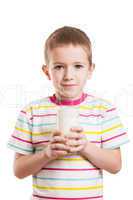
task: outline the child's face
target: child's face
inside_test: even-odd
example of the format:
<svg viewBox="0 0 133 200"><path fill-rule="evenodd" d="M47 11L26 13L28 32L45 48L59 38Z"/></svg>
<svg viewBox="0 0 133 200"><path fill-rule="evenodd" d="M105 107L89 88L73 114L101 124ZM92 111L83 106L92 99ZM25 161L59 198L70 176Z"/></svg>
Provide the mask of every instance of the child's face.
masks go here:
<svg viewBox="0 0 133 200"><path fill-rule="evenodd" d="M56 97L61 99L62 100L72 100L76 99L80 97L83 91L84 86L87 80L91 78L91 75L94 67L90 65L88 59L87 54L85 50L82 46L78 45L77 46L71 45L63 45L65 46L60 46L55 48L51 51L49 53L49 62L48 66L43 66L43 70L44 72L53 83L53 85L55 89Z"/></svg>

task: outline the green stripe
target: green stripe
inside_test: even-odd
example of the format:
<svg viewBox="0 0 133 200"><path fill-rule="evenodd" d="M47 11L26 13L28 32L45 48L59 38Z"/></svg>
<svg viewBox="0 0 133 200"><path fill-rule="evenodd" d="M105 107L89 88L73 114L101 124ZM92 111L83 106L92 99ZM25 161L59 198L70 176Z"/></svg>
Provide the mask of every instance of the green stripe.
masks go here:
<svg viewBox="0 0 133 200"><path fill-rule="evenodd" d="M31 126L33 125L24 120L20 119L17 120L20 121L22 123L23 123L27 124Z"/></svg>
<svg viewBox="0 0 133 200"><path fill-rule="evenodd" d="M34 124L31 126L36 127L43 126L56 125L56 123L44 123L46 124L43 123L41 124Z"/></svg>
<svg viewBox="0 0 133 200"><path fill-rule="evenodd" d="M14 149L18 149L26 152L32 152L33 154L33 150L22 148L17 146L10 143L8 143L8 146L14 148Z"/></svg>

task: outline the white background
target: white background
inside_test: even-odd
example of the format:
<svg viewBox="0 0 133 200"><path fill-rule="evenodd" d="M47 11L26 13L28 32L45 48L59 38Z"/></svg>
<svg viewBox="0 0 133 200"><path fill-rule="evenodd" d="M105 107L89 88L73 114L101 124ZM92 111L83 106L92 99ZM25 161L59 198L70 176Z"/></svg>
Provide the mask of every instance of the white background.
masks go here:
<svg viewBox="0 0 133 200"><path fill-rule="evenodd" d="M133 72L133 31L132 27L133 11L132 1L128 0L102 0L98 1L94 0L45 0L1 0L0 5L0 92L0 141L0 199L6 200L11 199L28 200L32 193L31 182L31 178L29 177L22 180L16 179L13 175L12 165L13 163L13 152L6 147L8 139L12 132L18 113L23 106L31 101L47 95L52 94L51 84L43 75L41 71L41 66L43 63L43 48L44 42L48 35L56 29L62 26L67 25L75 26L80 28L88 34L91 39L93 47L93 59L96 65L96 69L91 81L89 81L85 89L89 93L96 94L112 101L118 108L123 122L128 131L131 142L122 147L123 167L121 171L116 175L112 175L106 172L104 178L104 190L105 200L118 200L116 199L127 200L132 198L132 180L133 174L131 170L133 158L132 153L132 136L133 128L132 124L133 118L133 80L132 76Z"/></svg>

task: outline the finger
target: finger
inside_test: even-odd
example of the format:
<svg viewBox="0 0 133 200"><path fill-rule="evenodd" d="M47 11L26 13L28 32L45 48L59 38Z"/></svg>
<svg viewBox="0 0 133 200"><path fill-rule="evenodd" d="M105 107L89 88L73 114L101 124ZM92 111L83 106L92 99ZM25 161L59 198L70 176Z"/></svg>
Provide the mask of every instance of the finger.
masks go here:
<svg viewBox="0 0 133 200"><path fill-rule="evenodd" d="M53 136L61 136L63 134L58 130L54 130L52 133Z"/></svg>
<svg viewBox="0 0 133 200"><path fill-rule="evenodd" d="M71 131L78 132L79 133L83 131L83 128L81 127L73 127L72 126Z"/></svg>
<svg viewBox="0 0 133 200"><path fill-rule="evenodd" d="M81 139L85 137L84 134L80 134L80 133L73 132L73 133L66 135L66 138L71 139Z"/></svg>
<svg viewBox="0 0 133 200"><path fill-rule="evenodd" d="M69 148L69 152L72 153L78 152L82 150L83 146L81 145L77 147L73 147Z"/></svg>
<svg viewBox="0 0 133 200"><path fill-rule="evenodd" d="M55 143L51 145L51 149L54 150L69 150L69 147L63 144Z"/></svg>
<svg viewBox="0 0 133 200"><path fill-rule="evenodd" d="M53 154L57 157L60 156L64 156L68 154L68 152L63 150L54 150Z"/></svg>
<svg viewBox="0 0 133 200"><path fill-rule="evenodd" d="M85 140L68 140L66 144L70 146L77 146L86 144L88 142Z"/></svg>
<svg viewBox="0 0 133 200"><path fill-rule="evenodd" d="M66 144L69 146L77 146L78 145L77 140L68 140Z"/></svg>
<svg viewBox="0 0 133 200"><path fill-rule="evenodd" d="M66 139L62 136L54 136L52 139L52 143L61 142L65 144L66 143Z"/></svg>

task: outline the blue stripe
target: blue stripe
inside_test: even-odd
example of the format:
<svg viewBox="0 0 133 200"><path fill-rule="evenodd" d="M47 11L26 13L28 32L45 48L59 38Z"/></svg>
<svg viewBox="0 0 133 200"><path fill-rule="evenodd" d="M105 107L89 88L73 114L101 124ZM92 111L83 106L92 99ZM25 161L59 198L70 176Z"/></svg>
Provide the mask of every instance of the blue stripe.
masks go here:
<svg viewBox="0 0 133 200"><path fill-rule="evenodd" d="M104 149L105 148L109 149L107 148L111 149L114 149L120 147L120 146L130 142L130 140L126 140L126 141L121 142L114 145L115 144L111 145L109 145L109 143L106 148L106 145L105 145Z"/></svg>
<svg viewBox="0 0 133 200"><path fill-rule="evenodd" d="M82 122L80 124L88 125L93 126L97 126L102 125L109 122L113 121L117 119L119 119L119 117L117 116L111 119L106 120L98 123L94 123ZM88 120L89 120L89 119L88 118Z"/></svg>
<svg viewBox="0 0 133 200"><path fill-rule="evenodd" d="M116 120L114 119L119 119L119 116L115 116L117 117L114 117L111 119L106 120L101 122L101 124L107 123L108 122Z"/></svg>
<svg viewBox="0 0 133 200"><path fill-rule="evenodd" d="M82 178L75 178L77 179L73 178L68 179L70 178L50 178L35 176L33 176L34 179L47 180L52 180L61 181L59 180L64 181L88 181L97 180L102 178L102 176L91 178L86 178L80 179Z"/></svg>
<svg viewBox="0 0 133 200"><path fill-rule="evenodd" d="M39 124L31 124L26 121L22 120L23 119L19 119L17 120L23 123L27 124L34 127L47 126L52 125L56 125L56 123L47 123L43 124L45 123Z"/></svg>
<svg viewBox="0 0 133 200"><path fill-rule="evenodd" d="M108 104L104 105L105 104L102 105L103 100L101 99L92 99L91 101L86 103L86 105L91 104L91 106L108 106ZM104 103L106 103L105 100ZM82 106L82 105L81 104L81 106ZM79 107L80 107L80 106L79 105Z"/></svg>
<svg viewBox="0 0 133 200"><path fill-rule="evenodd" d="M119 119L119 117L117 116L111 119L107 120L97 123L92 123L84 122L80 122L81 126L82 125L97 126L102 125L109 122L113 121L117 119ZM19 119L17 120L21 122L29 125L35 127L48 126L52 125L56 126L56 123L47 123L33 124L28 123L28 122L21 119Z"/></svg>

